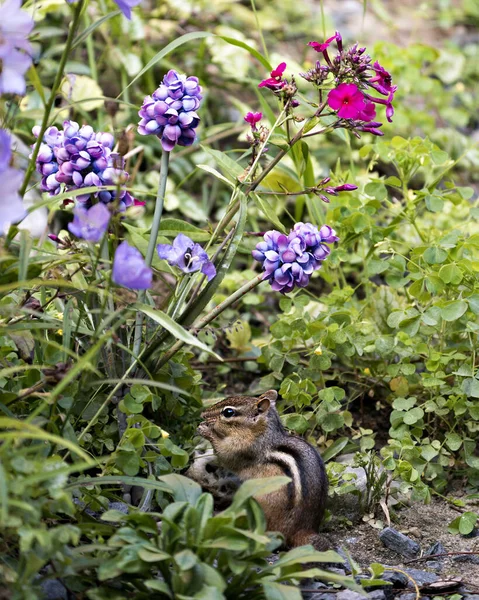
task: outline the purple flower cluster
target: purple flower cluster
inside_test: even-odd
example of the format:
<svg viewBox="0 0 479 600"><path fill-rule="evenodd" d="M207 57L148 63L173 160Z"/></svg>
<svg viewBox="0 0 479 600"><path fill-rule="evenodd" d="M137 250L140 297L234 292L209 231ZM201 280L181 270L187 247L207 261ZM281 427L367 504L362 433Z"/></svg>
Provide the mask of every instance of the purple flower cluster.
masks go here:
<svg viewBox="0 0 479 600"><path fill-rule="evenodd" d="M330 250L327 245L339 240L331 226L323 225L320 229L309 223L297 223L287 236L275 230L265 232L264 241L260 242L252 253L254 259L262 263L264 274L264 279L269 280L273 290L283 293L291 292L295 287L306 287L313 272L321 268L322 261L329 255Z"/></svg>
<svg viewBox="0 0 479 600"><path fill-rule="evenodd" d="M23 95L27 89L24 77L32 62L31 56L32 50L27 39L34 25L34 21L26 11L21 10L21 0L6 0L2 5L2 19L0 25L0 94L9 93Z"/></svg>
<svg viewBox="0 0 479 600"><path fill-rule="evenodd" d="M100 190L94 194L103 203L117 202L120 211L133 204L133 198L123 187L130 177L124 169L124 159L118 154L113 152L114 139L112 134L101 132L95 133L92 127L88 125L81 126L73 121L64 121L63 130L59 130L55 127L50 127L46 132L37 157L36 166L38 171L42 176L41 189L55 195L59 193L62 183L65 187L65 191L69 191L89 187L98 187L112 185L119 186L114 190ZM88 207L90 203L90 194L77 196L78 201ZM39 134L40 127L33 127L33 133L37 138Z"/></svg>
<svg viewBox="0 0 479 600"><path fill-rule="evenodd" d="M23 180L23 174L18 170L11 167L11 139L10 135L6 130L0 129L0 174L2 178L2 193L0 196L0 236L9 224L18 222L25 217L26 212L18 192Z"/></svg>
<svg viewBox="0 0 479 600"><path fill-rule="evenodd" d="M176 145L187 146L192 145L196 138L195 130L201 120L195 111L199 108L201 99L201 89L197 77L187 77L171 69L164 77L162 83L152 95L145 97L142 107L138 114L141 118L138 127L138 132L142 135L156 135L160 140L164 151L171 151Z"/></svg>
<svg viewBox="0 0 479 600"><path fill-rule="evenodd" d="M381 122L374 121L376 114L375 104L385 105L387 121L391 122L394 111L392 104L397 86L392 84L391 75L377 61L372 64L372 59L366 52L366 48L360 47L356 44L347 49L343 49L341 34L337 31L334 35L322 43L313 41L307 44L323 55L324 65L318 60L314 68L306 73L301 73L302 77L318 86L322 86L332 75L335 87L328 94L328 104L333 110L337 111L338 117L350 120L350 128L368 132L378 136L383 134L378 128L382 126ZM337 53L335 57L331 58L328 51L329 46L335 41L337 46ZM369 91L376 92L387 98L382 98L370 95Z"/></svg>

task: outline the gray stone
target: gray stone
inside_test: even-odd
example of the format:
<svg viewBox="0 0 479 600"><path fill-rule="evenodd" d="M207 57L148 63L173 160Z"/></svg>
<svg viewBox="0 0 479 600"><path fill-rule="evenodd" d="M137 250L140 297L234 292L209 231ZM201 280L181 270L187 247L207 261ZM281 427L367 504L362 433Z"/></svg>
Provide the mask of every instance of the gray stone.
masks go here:
<svg viewBox="0 0 479 600"><path fill-rule="evenodd" d="M469 562L475 564L479 564L479 555L476 555L473 554L469 555L458 555L453 557L452 560L456 562Z"/></svg>
<svg viewBox="0 0 479 600"><path fill-rule="evenodd" d="M387 596L384 590L374 590L369 592L368 593L368 597L373 599L376 600L386 600Z"/></svg>
<svg viewBox="0 0 479 600"><path fill-rule="evenodd" d="M439 554L443 554L447 552L445 548L441 542L436 542L427 549L424 553L425 556L429 556Z"/></svg>
<svg viewBox="0 0 479 600"><path fill-rule="evenodd" d="M406 588L409 580L405 575L396 571L387 571L386 569L380 578L391 583L391 587L398 588Z"/></svg>
<svg viewBox="0 0 479 600"><path fill-rule="evenodd" d="M350 574L352 571L352 566L348 557L345 551L341 548L337 548L335 551L344 559L344 563L342 566L346 571L347 574Z"/></svg>
<svg viewBox="0 0 479 600"><path fill-rule="evenodd" d="M420 587L434 582L438 580L438 576L434 573L429 572L417 569L403 569L416 583ZM408 579L408 587L414 587L412 581Z"/></svg>
<svg viewBox="0 0 479 600"><path fill-rule="evenodd" d="M109 505L109 510L116 510L128 515L129 509L128 505L123 502L115 501L117 502L110 502Z"/></svg>
<svg viewBox="0 0 479 600"><path fill-rule="evenodd" d="M479 594L466 594L463 596L463 600L479 600Z"/></svg>
<svg viewBox="0 0 479 600"><path fill-rule="evenodd" d="M41 585L44 600L68 600L68 594L67 590L63 584L58 580L54 579L50 579L43 582Z"/></svg>
<svg viewBox="0 0 479 600"><path fill-rule="evenodd" d="M417 598L416 593L409 593L407 594L403 594L400 596L400 600L417 600ZM429 600L431 599L427 596L425 596L421 595L421 600Z"/></svg>
<svg viewBox="0 0 479 600"><path fill-rule="evenodd" d="M379 532L379 538L385 546L403 556L409 558L413 558L417 556L420 550L419 544L410 538L390 527L388 527Z"/></svg>
<svg viewBox="0 0 479 600"><path fill-rule="evenodd" d="M356 592L354 592L350 590L346 590L339 592L336 596L337 600L364 600L364 596Z"/></svg>
<svg viewBox="0 0 479 600"><path fill-rule="evenodd" d="M441 571L443 567L443 566L442 562L438 560L433 560L435 561L427 561L425 562L425 566L435 571Z"/></svg>

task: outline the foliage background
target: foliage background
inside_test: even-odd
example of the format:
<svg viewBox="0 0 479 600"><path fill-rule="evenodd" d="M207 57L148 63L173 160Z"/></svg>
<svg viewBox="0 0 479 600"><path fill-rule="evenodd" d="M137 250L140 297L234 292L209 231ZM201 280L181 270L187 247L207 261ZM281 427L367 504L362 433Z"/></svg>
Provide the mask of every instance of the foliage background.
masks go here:
<svg viewBox="0 0 479 600"><path fill-rule="evenodd" d="M326 205L313 196L265 195L247 208L247 233L302 221L333 225L342 239L308 289L282 298L263 284L244 297L197 337L226 360L220 363L200 350L188 348L119 398L105 380L118 379L126 369L119 350L128 346L134 296L114 289L117 309L105 334L95 316L104 299L91 278L89 250L59 251L44 235L46 222L60 236L68 212L51 200L29 217L33 237L23 230L11 250L1 249L0 302L0 405L1 413L0 517L2 525L0 575L16 597L39 598L41 581L60 576L70 590L95 598L109 597L124 585L138 599L153 589L162 597L233 597L250 584L271 598L283 580L297 581L301 555L248 583L243 577L277 545L247 494L223 517L212 515L212 500L176 477L188 464L198 441L195 432L202 406L230 394L279 389L284 425L316 444L328 460L333 495L342 495L355 484L342 479L338 454L358 450L365 465L376 451L390 477L400 483L400 490L424 501L462 486L467 494L479 484L477 335L479 330L478 123L478 9L473 1L393 5L388 2L235 2L144 2L127 22L110 2L91 2L84 16L83 29L67 63L62 99L54 105L57 124L67 117L114 133L126 149L133 193L147 202L145 211L129 215L123 231L130 243L145 252L159 174L160 147L155 139L135 136L138 107L170 67L199 77L205 91L199 144L173 153L160 243L184 229L195 241L206 242L229 201L230 187L210 169L231 177L227 156L245 167L245 112L261 110L272 126L277 110L273 97L256 89L268 70L241 45L249 45L275 65L284 59L295 72L307 70L315 59L305 45L339 28L347 41L359 40L391 72L398 87L395 122L386 126L384 139L363 135L360 141L342 130L310 141L308 154L292 152L263 183L263 192L298 191L330 174L334 183L354 182L360 190L343 194ZM35 63L27 96L3 108L4 125L12 129L18 143L17 162L27 161L32 126L39 121L62 52L70 9L65 3L51 0L30 6L36 21L34 44ZM258 239L245 235L232 268L206 308L212 308L256 274L250 252ZM134 477L150 477L154 498L146 491L139 504L153 513L132 510L128 517L111 510L98 520L97 515L125 496L125 485L146 483ZM155 258L157 285L151 297L155 306L164 308L175 280L170 269ZM80 471L100 477L96 486L88 485ZM161 534L153 518L164 509ZM34 188L27 196L31 203L40 200ZM127 417L119 427L118 406ZM174 556L174 569L161 568ZM221 566L217 573L210 567L216 558ZM239 580L225 588L233 572Z"/></svg>

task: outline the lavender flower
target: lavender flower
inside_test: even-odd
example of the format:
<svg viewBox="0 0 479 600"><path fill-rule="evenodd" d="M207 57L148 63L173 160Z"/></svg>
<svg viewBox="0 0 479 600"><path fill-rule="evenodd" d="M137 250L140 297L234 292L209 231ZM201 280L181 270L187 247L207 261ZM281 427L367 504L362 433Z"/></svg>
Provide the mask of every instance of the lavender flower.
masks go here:
<svg viewBox="0 0 479 600"><path fill-rule="evenodd" d="M151 268L147 266L143 257L139 251L125 241L120 244L116 250L113 263L112 278L113 282L118 285L137 290L146 289L150 289L152 282L152 272Z"/></svg>
<svg viewBox="0 0 479 600"><path fill-rule="evenodd" d="M140 4L141 0L114 0L118 7L121 11L125 17L131 20L131 9L139 4ZM67 2L71 4L78 0L67 0Z"/></svg>
<svg viewBox="0 0 479 600"><path fill-rule="evenodd" d="M190 273L200 271L207 276L208 282L216 276L216 269L212 262L210 261L206 252L198 243L194 243L190 238L183 234L179 234L174 240L172 245L164 244L157 245L157 249L159 257L168 261L171 266L176 266L184 273Z"/></svg>
<svg viewBox="0 0 479 600"><path fill-rule="evenodd" d="M11 139L10 135L6 130L0 129L0 174L2 178L2 193L0 196L0 234L12 223L16 223L23 219L26 215L26 211L18 192L23 180L23 175L20 171L10 167L11 157Z"/></svg>
<svg viewBox="0 0 479 600"><path fill-rule="evenodd" d="M26 90L24 75L30 66L32 61L30 56L31 52L31 47L27 39L34 25L33 18L25 11L21 10L21 0L7 0L2 5L2 20L0 24L0 61L1 65L0 80L0 94L9 93L23 95Z"/></svg>
<svg viewBox="0 0 479 600"><path fill-rule="evenodd" d="M273 230L265 233L264 240L258 244L252 254L254 259L262 263L265 279L269 280L273 289L282 293L289 293L296 287L306 287L313 272L321 268L321 263L329 255L330 250L327 244L338 240L333 229L328 226L324 226L319 230L313 225L309 223L297 223L287 236L277 231Z"/></svg>
<svg viewBox="0 0 479 600"><path fill-rule="evenodd" d="M89 242L98 242L103 236L108 227L111 214L107 207L102 203L98 203L88 209L79 206L74 209L74 220L68 224L69 231L78 237L84 239Z"/></svg>
<svg viewBox="0 0 479 600"><path fill-rule="evenodd" d="M18 192L23 182L23 173L17 169L7 168L1 172L2 180L2 193L0 196L0 234L4 231L6 227L12 223L17 223L23 219L26 215L26 211Z"/></svg>
<svg viewBox="0 0 479 600"><path fill-rule="evenodd" d="M138 114L141 118L137 129L141 135L156 135L160 140L164 151L171 151L176 145L191 146L195 140L195 130L201 120L195 111L199 108L201 99L201 88L196 77L186 77L171 69L164 77L162 83L152 95L145 97L142 107Z"/></svg>
<svg viewBox="0 0 479 600"><path fill-rule="evenodd" d="M118 185L118 190L100 190L94 194L104 203L117 202L118 210L122 211L133 204L133 197L125 190L124 185L129 180L129 175L124 169L124 159L118 154L113 152L114 139L111 134L103 132L95 133L92 127L88 125L81 126L73 121L64 121L64 130L59 130L55 127L50 127L45 133L37 159L36 166L38 171L42 176L41 189L55 195L59 193L63 183L67 192L85 187L99 187L109 185ZM90 194L77 196L77 200L87 207L90 205ZM36 126L33 130L34 135L38 137L40 128Z"/></svg>

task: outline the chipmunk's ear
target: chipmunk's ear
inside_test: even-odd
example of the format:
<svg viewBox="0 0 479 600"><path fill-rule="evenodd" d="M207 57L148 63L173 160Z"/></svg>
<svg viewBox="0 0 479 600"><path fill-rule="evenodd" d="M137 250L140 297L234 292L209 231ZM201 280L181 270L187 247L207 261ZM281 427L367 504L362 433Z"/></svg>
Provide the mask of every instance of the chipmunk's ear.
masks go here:
<svg viewBox="0 0 479 600"><path fill-rule="evenodd" d="M258 400L257 405L259 413L265 413L271 406L275 407L275 402L279 394L274 390L269 390L260 396Z"/></svg>

